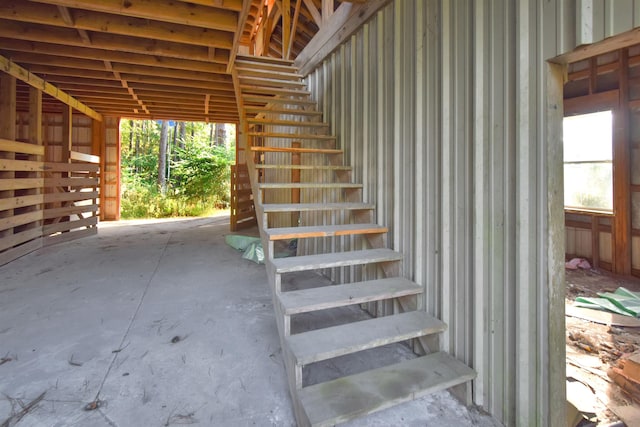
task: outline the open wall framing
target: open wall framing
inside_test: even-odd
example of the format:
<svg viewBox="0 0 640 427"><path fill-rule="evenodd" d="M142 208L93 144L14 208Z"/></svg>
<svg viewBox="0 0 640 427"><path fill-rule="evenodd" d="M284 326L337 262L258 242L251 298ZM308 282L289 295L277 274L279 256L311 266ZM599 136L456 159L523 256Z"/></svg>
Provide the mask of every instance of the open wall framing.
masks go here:
<svg viewBox="0 0 640 427"><path fill-rule="evenodd" d="M97 155L104 144L103 126L97 118L103 119L94 112L89 113L94 117L86 116L89 109L60 95L43 81L10 63L6 73L0 74L0 265L46 245L66 241L96 233L100 203L100 169L101 157ZM73 105L85 112L74 114ZM57 94L57 99L49 94Z"/></svg>
<svg viewBox="0 0 640 427"><path fill-rule="evenodd" d="M568 68L568 77L564 92L564 102L565 116L608 110L612 110L613 120L613 213L604 213L575 210L565 210L567 249L567 257L579 256L590 259L594 266L619 274L640 276L640 82L640 44L624 49L620 49L570 64Z"/></svg>

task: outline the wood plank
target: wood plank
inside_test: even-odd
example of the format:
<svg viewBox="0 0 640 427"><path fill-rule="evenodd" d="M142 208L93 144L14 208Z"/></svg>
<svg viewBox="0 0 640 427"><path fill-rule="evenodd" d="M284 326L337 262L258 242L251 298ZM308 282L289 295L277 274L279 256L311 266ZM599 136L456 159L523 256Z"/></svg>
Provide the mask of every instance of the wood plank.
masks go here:
<svg viewBox="0 0 640 427"><path fill-rule="evenodd" d="M31 206L37 205L43 203L44 197L41 193L36 195L32 195L22 196L7 198L0 199L0 211L9 209L13 209Z"/></svg>
<svg viewBox="0 0 640 427"><path fill-rule="evenodd" d="M609 91L571 98L564 99L564 112L565 116L569 116L581 114L585 114L590 112L602 110L609 110L619 107L621 93L618 89Z"/></svg>
<svg viewBox="0 0 640 427"><path fill-rule="evenodd" d="M74 151L70 151L70 159L74 161L79 161L83 162L96 164L100 164L100 157L95 155L87 154L79 152Z"/></svg>
<svg viewBox="0 0 640 427"><path fill-rule="evenodd" d="M242 64L250 64L254 67L259 68L267 64L274 64L286 67L290 69L294 63L294 61L286 59L264 56L257 56L238 54L236 62Z"/></svg>
<svg viewBox="0 0 640 427"><path fill-rule="evenodd" d="M43 246L49 246L55 244L67 242L97 234L97 227L88 228L88 229L73 231L57 235L51 236L46 236L44 239Z"/></svg>
<svg viewBox="0 0 640 427"><path fill-rule="evenodd" d="M91 216L91 217L75 220L60 222L53 224L45 225L43 228L43 235L49 235L60 232L65 232L70 231L74 229L93 226L97 225L99 219L95 216Z"/></svg>
<svg viewBox="0 0 640 427"><path fill-rule="evenodd" d="M4 218L0 218L0 231L9 229L35 222L43 220L43 211L34 211L26 213L15 215L8 217ZM1 241L3 242L6 237L2 237ZM38 233L40 230L38 227Z"/></svg>
<svg viewBox="0 0 640 427"><path fill-rule="evenodd" d="M42 156L44 153L44 147L38 145L27 143L9 140L0 138L0 151L3 151Z"/></svg>
<svg viewBox="0 0 640 427"><path fill-rule="evenodd" d="M44 219L52 219L66 217L72 215L82 214L87 213L95 214L99 209L99 205L95 204L89 204L85 205L75 205L67 207L55 208L49 208L44 211Z"/></svg>
<svg viewBox="0 0 640 427"><path fill-rule="evenodd" d="M0 159L0 171L7 171L38 172L44 170L44 166L43 162L39 161L17 160Z"/></svg>
<svg viewBox="0 0 640 427"><path fill-rule="evenodd" d="M279 293L278 297L286 315L291 315L363 303L420 294L422 290L422 286L403 278L387 278L371 281L351 283L341 285L327 286Z"/></svg>
<svg viewBox="0 0 640 427"><path fill-rule="evenodd" d="M388 249L372 249L366 250L343 252L314 255L309 255L286 258L279 258L271 261L277 274L300 271L368 264L399 261L403 258L402 254Z"/></svg>
<svg viewBox="0 0 640 427"><path fill-rule="evenodd" d="M388 232L388 228L375 224L344 224L340 225L308 226L277 228L265 228L264 232L270 241L300 238L310 238L372 234L380 234Z"/></svg>
<svg viewBox="0 0 640 427"><path fill-rule="evenodd" d="M241 87L263 87L286 88L306 88L306 83L299 81L294 81L286 79L280 80L281 79L268 78L249 76L239 76L239 79L242 83Z"/></svg>
<svg viewBox="0 0 640 427"><path fill-rule="evenodd" d="M325 122L298 121L290 120L284 120L264 118L250 118L246 121L251 124L258 124L278 126L307 127L326 128L330 127L330 124Z"/></svg>
<svg viewBox="0 0 640 427"><path fill-rule="evenodd" d="M240 87L244 95L245 94L258 94L273 95L282 96L305 97L309 97L311 94L311 92L305 90L297 89L292 89L269 87L265 87L253 85L241 85Z"/></svg>
<svg viewBox="0 0 640 427"><path fill-rule="evenodd" d="M236 66L235 69L238 72L239 78L246 76L260 77L267 78L283 80L301 80L304 76L301 75L294 72L281 71L265 70L261 69L247 68L240 66Z"/></svg>
<svg viewBox="0 0 640 427"><path fill-rule="evenodd" d="M288 189L292 188L311 189L359 189L363 188L363 184L346 183L342 183L338 182L336 183L261 183L257 186L260 190L271 189Z"/></svg>
<svg viewBox="0 0 640 427"><path fill-rule="evenodd" d="M256 169L288 169L311 170L323 170L344 171L348 171L352 170L352 166L330 165L307 165L267 164L254 165Z"/></svg>
<svg viewBox="0 0 640 427"><path fill-rule="evenodd" d="M303 366L336 357L432 334L436 334L446 330L446 324L422 311L414 311L399 314L375 318L307 332L289 336L286 341L297 365Z"/></svg>
<svg viewBox="0 0 640 427"><path fill-rule="evenodd" d="M344 150L336 149L327 149L307 148L285 147L276 147L256 146L252 146L250 151L257 152L270 152L293 153L304 153L327 154L342 154Z"/></svg>
<svg viewBox="0 0 640 427"><path fill-rule="evenodd" d="M323 112L312 110L288 109L280 109L269 107L245 106L244 108L245 112L258 113L268 113L298 116L314 116L321 117Z"/></svg>
<svg viewBox="0 0 640 427"><path fill-rule="evenodd" d="M243 95L242 97L245 102L250 102L269 104L299 105L315 106L317 102L312 100L306 99L298 99L282 97L267 96L251 95ZM245 109L249 109L246 106Z"/></svg>
<svg viewBox="0 0 640 427"><path fill-rule="evenodd" d="M93 173L100 171L100 165L83 163L68 163L48 162L44 162L44 170L50 172L71 172L82 173L80 172Z"/></svg>
<svg viewBox="0 0 640 427"><path fill-rule="evenodd" d="M24 234L22 237L27 239L23 242L17 244L21 245L10 249L0 252L0 266L1 266L18 258L28 254L43 247L43 241L41 237L34 237L28 238ZM12 236L13 237L19 236L17 234ZM41 230L36 230L39 232Z"/></svg>
<svg viewBox="0 0 640 427"><path fill-rule="evenodd" d="M45 178L45 187L54 187L91 188L99 186L99 178L91 178L71 177L68 178Z"/></svg>
<svg viewBox="0 0 640 427"><path fill-rule="evenodd" d="M238 13L234 11L201 6L194 4L179 3L169 0L156 0L152 2L143 0L127 0L127 6L123 9L122 0L102 0L98 2L94 0L32 0L36 2L44 3L118 15L122 15L146 19L211 29L216 29L231 32L236 32L238 24ZM144 30L140 34L144 36Z"/></svg>
<svg viewBox="0 0 640 427"><path fill-rule="evenodd" d="M336 136L328 135L304 134L283 133L271 132L249 132L248 135L253 137L274 138L287 139L310 140L337 140Z"/></svg>
<svg viewBox="0 0 640 427"><path fill-rule="evenodd" d="M36 88L51 96L65 104L70 106L80 112L98 121L102 121L102 115L98 113L86 105L76 99L35 75L0 54L0 66L5 72L26 83L31 86Z"/></svg>
<svg viewBox="0 0 640 427"><path fill-rule="evenodd" d="M230 56L226 71L227 74L231 74L233 68L235 64L237 56L240 43L242 37L243 29L249 16L252 2L249 0L244 0L242 9L239 14L237 24L237 28L234 29L234 36L232 46L230 52Z"/></svg>
<svg viewBox="0 0 640 427"><path fill-rule="evenodd" d="M475 378L476 374L473 370L445 353L439 352L382 368L306 387L299 391L299 399L303 406L312 426L330 426L387 408L403 402L412 400L428 394L462 384Z"/></svg>
<svg viewBox="0 0 640 427"><path fill-rule="evenodd" d="M47 203L64 202L62 201L70 202L74 202L78 201L95 199L99 197L99 192L95 191L89 191L87 192L73 192L55 193L51 193L45 194L45 198L44 202Z"/></svg>
<svg viewBox="0 0 640 427"><path fill-rule="evenodd" d="M15 178L13 179L0 179L0 191L15 190L31 189L35 189L40 188L44 186L44 178Z"/></svg>
<svg viewBox="0 0 640 427"><path fill-rule="evenodd" d="M375 204L355 203L301 203L299 204L263 204L262 208L265 213L273 213L297 211L298 212L342 210L371 210L375 209Z"/></svg>

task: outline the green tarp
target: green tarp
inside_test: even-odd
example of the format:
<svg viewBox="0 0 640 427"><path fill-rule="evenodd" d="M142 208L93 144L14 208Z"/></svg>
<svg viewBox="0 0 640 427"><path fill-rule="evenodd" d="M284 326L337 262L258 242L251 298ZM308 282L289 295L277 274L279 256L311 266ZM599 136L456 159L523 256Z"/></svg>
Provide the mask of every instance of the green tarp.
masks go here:
<svg viewBox="0 0 640 427"><path fill-rule="evenodd" d="M576 298L576 306L609 311L626 316L636 317L640 317L640 293L631 291L623 287L619 287L614 293L607 292L599 293L600 298L581 297Z"/></svg>

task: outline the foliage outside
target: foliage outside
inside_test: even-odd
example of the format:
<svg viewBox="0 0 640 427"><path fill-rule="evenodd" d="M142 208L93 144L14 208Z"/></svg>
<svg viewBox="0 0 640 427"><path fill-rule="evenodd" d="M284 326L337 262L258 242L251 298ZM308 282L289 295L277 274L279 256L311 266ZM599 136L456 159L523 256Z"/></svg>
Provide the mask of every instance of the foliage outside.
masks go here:
<svg viewBox="0 0 640 427"><path fill-rule="evenodd" d="M228 208L230 188L230 165L234 162L235 142L235 130L232 125L211 124L196 122L169 122L166 145L166 167L164 174L159 174L159 158L162 122L134 120L121 120L120 130L122 151L121 166L121 214L122 218L157 218L187 216L208 216L220 210ZM166 176L166 183L158 182L162 175Z"/></svg>

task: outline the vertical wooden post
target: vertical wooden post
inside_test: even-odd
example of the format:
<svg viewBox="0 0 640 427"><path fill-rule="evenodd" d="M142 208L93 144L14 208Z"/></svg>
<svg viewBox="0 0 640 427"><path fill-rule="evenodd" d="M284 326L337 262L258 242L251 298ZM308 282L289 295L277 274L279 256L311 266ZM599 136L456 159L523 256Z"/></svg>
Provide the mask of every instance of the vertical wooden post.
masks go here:
<svg viewBox="0 0 640 427"><path fill-rule="evenodd" d="M600 247L599 242L599 235L600 231L599 229L600 221L600 217L596 215L591 216L592 225L592 231L591 229L592 237L592 268L599 268L600 256L599 251Z"/></svg>
<svg viewBox="0 0 640 427"><path fill-rule="evenodd" d="M72 107L67 105L63 105L62 116L62 146L61 157L60 161L63 163L70 163L70 154L72 150L72 132L73 120Z"/></svg>
<svg viewBox="0 0 640 427"><path fill-rule="evenodd" d="M290 0L282 0L282 36L282 58L287 60L287 54L290 42L291 36L291 13Z"/></svg>
<svg viewBox="0 0 640 427"><path fill-rule="evenodd" d="M0 138L11 140L15 140L16 136L16 79L8 74L0 73ZM15 214L13 209L0 211L0 218L12 217ZM0 199L14 197L14 191L9 190L7 191L0 191ZM7 179L11 179L15 178L15 172L0 172L0 178ZM15 159L15 153L0 153L0 157L11 160ZM13 234L13 229L0 231L0 238L8 235Z"/></svg>
<svg viewBox="0 0 640 427"><path fill-rule="evenodd" d="M29 143L40 146L44 145L43 144L42 107L42 92L38 89L30 86L29 91L29 124L28 137ZM33 172L28 174L28 178L43 178L43 172ZM41 211L44 215L44 203L29 208L32 210ZM40 187L32 191L32 194L39 195L44 195L44 188ZM33 161L43 161L42 156L35 156L31 155L28 160ZM36 223L36 227L42 228L44 223L43 220Z"/></svg>
<svg viewBox="0 0 640 427"><path fill-rule="evenodd" d="M630 171L629 114L628 101L629 97L628 74L628 49L620 50L619 67L620 101L618 106L613 112L613 205L614 215L612 224L613 252L613 272L617 274L631 275L631 224L630 215L631 211L630 190Z"/></svg>
<svg viewBox="0 0 640 427"><path fill-rule="evenodd" d="M92 120L92 154L95 155L100 156L100 172L96 174L91 174L91 177L99 177L99 189L100 199L93 199L92 202L94 205L99 203L103 199L104 189L104 179L102 178L105 168L105 157L104 153L105 149L105 130L104 121L101 122L96 120ZM103 211L100 207L97 212L94 211L92 216L97 216L99 212L102 220ZM95 192L98 188L94 187Z"/></svg>
<svg viewBox="0 0 640 427"><path fill-rule="evenodd" d="M328 20L330 19L333 14L334 10L334 0L322 0L322 20L323 26L327 24Z"/></svg>
<svg viewBox="0 0 640 427"><path fill-rule="evenodd" d="M301 183L301 169L291 169L291 183ZM291 188L291 203L300 203L300 188ZM292 165L301 165L301 153L291 153L291 161ZM299 222L299 217L300 213L295 210L292 214L292 226L298 226ZM291 143L292 148L300 148L302 142L296 141Z"/></svg>

